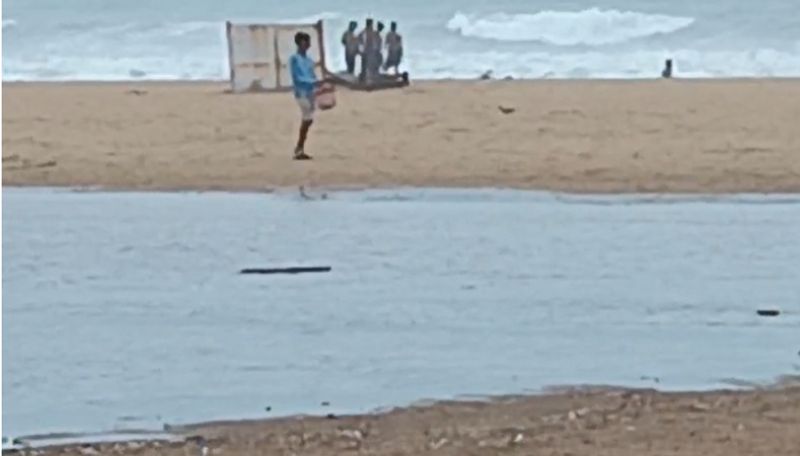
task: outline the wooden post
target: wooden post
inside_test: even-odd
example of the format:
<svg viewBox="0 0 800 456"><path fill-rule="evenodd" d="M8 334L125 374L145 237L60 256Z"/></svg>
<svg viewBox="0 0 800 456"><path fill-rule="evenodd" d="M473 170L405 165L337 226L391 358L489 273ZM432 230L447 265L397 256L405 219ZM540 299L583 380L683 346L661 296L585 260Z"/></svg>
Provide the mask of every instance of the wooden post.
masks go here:
<svg viewBox="0 0 800 456"><path fill-rule="evenodd" d="M235 77L235 66L233 56L232 31L232 24L230 21L226 21L226 33L228 49L229 75L231 86L231 90L235 91L234 81Z"/></svg>
<svg viewBox="0 0 800 456"><path fill-rule="evenodd" d="M280 29L276 27L272 29L273 31L273 48L275 56L274 61L276 76L276 85L275 90L279 90L283 88L281 82L281 78L282 68L283 62L281 61L280 54L279 39Z"/></svg>
<svg viewBox="0 0 800 456"><path fill-rule="evenodd" d="M326 63L326 58L324 40L325 42L323 22L322 20L318 20L314 27L316 29L318 36L318 42L320 57L319 65L320 65L323 78L327 76L330 73L327 68Z"/></svg>

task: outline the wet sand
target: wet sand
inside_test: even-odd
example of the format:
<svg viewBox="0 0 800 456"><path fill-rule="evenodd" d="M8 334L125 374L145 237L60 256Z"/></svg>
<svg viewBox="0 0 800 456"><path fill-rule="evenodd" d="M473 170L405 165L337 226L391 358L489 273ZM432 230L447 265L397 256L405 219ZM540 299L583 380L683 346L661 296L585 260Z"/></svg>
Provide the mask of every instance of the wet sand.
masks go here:
<svg viewBox="0 0 800 456"><path fill-rule="evenodd" d="M299 119L298 109L290 94L230 95L224 83L5 83L3 102L3 185L97 186L115 189L251 190L260 191L291 186L350 187L433 186L462 187L491 186L586 192L800 192L800 133L795 124L800 115L800 83L796 80L658 81L523 81L423 82L406 89L367 94L339 90L337 109L319 114L306 150L317 158L310 163L290 160Z"/></svg>
<svg viewBox="0 0 800 456"><path fill-rule="evenodd" d="M778 389L742 392L660 393L653 390L600 389L567 391L539 396L498 398L491 402L449 402L399 409L380 414L340 417L298 417L244 422L214 423L170 429L188 438L178 443L125 443L59 447L47 449L44 455L91 454L150 455L201 455L205 445L210 455L324 455L347 454L402 455L434 454L439 455L483 454L629 456L656 455L695 456L700 454L708 456L796 455L800 446L800 386Z"/></svg>

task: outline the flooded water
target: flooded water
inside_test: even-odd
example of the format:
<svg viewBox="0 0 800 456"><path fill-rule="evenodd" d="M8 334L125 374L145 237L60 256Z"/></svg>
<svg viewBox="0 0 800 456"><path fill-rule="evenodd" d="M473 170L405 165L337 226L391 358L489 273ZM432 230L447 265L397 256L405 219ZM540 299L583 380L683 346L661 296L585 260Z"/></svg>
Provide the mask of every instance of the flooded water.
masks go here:
<svg viewBox="0 0 800 456"><path fill-rule="evenodd" d="M800 342L800 199L789 197L670 198L565 196L517 191L406 190L333 193L324 201L308 201L291 194L194 194L82 193L41 189L3 190L3 419L5 435L67 431L157 429L166 423L307 413L356 412L428 398L527 392L558 384L617 384L675 389L724 387L726 378L765 382L798 369ZM289 276L241 276L242 267L330 265L330 273ZM780 308L779 318L757 317L759 308Z"/></svg>

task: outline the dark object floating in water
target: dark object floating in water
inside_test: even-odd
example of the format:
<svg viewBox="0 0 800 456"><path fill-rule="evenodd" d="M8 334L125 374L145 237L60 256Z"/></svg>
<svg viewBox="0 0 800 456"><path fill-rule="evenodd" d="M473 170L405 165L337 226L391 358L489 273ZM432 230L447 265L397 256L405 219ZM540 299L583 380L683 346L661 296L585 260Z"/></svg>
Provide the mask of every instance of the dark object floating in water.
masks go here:
<svg viewBox="0 0 800 456"><path fill-rule="evenodd" d="M299 267L277 268L248 268L240 270L240 274L289 274L312 273L317 273L330 272L332 268L329 266L316 266L312 267Z"/></svg>
<svg viewBox="0 0 800 456"><path fill-rule="evenodd" d="M776 309L760 309L756 311L757 315L762 316L770 316L768 317L776 316L780 315L780 311Z"/></svg>
<svg viewBox="0 0 800 456"><path fill-rule="evenodd" d="M326 419L333 420L337 419L338 418L335 414L331 413L330 413L326 415Z"/></svg>

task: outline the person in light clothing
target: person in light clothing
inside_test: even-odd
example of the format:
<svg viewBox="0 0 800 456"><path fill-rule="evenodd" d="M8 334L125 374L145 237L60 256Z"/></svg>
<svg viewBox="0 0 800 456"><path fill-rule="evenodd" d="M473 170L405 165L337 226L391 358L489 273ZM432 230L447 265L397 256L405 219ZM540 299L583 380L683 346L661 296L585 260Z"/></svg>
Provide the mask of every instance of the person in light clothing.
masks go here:
<svg viewBox="0 0 800 456"><path fill-rule="evenodd" d="M376 45L374 61L374 67L372 71L374 75L378 75L382 66L384 61L383 54L383 36L381 35L385 27L385 26L382 22L378 22L376 30Z"/></svg>
<svg viewBox="0 0 800 456"><path fill-rule="evenodd" d="M290 68L293 85L293 92L301 112L301 123L297 142L294 152L294 160L307 160L312 158L305 153L305 145L309 129L313 123L315 110L315 92L320 83L317 79L314 69L315 65L312 59L308 57L307 52L311 45L311 40L309 34L299 31L295 36L295 42L297 46L297 52L290 59Z"/></svg>
<svg viewBox="0 0 800 456"><path fill-rule="evenodd" d="M360 45L361 61L361 72L359 78L362 81L371 81L376 74L376 70L380 68L380 64L376 65L377 57L380 53L379 33L375 30L373 19L368 18L364 29L359 33L358 37Z"/></svg>

